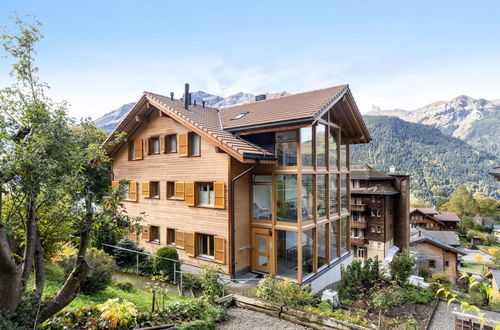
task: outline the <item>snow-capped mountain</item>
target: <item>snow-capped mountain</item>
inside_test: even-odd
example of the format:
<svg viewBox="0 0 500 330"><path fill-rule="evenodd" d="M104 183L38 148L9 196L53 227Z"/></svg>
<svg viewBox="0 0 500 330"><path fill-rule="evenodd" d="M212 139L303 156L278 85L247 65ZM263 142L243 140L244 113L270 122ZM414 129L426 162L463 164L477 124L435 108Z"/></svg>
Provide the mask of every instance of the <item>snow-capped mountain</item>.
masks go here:
<svg viewBox="0 0 500 330"><path fill-rule="evenodd" d="M252 102L255 102L255 94L241 92L231 95L226 98L201 91L191 93L192 102L196 101L200 105L204 100L207 106L215 108L222 108L234 105ZM128 103L115 110L110 112L94 121L98 127L110 132L115 128L135 104L136 103ZM286 91L277 93L265 93L267 99L275 98L287 95Z"/></svg>
<svg viewBox="0 0 500 330"><path fill-rule="evenodd" d="M435 102L418 109L409 111L400 109L390 110L382 110L375 106L373 110L367 115L390 116L398 117L406 121L435 126L440 129L443 133L459 138L480 149L491 153L500 158L500 100L489 101L484 99L476 99L463 95L454 98L449 101L441 101Z"/></svg>

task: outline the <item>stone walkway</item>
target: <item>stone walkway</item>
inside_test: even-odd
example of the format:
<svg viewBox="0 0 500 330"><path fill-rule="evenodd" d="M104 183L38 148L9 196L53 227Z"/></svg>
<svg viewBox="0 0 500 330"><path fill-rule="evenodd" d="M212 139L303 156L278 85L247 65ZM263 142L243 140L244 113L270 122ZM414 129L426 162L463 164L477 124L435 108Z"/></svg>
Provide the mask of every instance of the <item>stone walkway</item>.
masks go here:
<svg viewBox="0 0 500 330"><path fill-rule="evenodd" d="M310 329L291 322L279 319L266 314L241 308L230 308L228 310L229 320L218 325L217 329L238 330L252 329L253 330L280 330L284 329L289 330L299 330Z"/></svg>

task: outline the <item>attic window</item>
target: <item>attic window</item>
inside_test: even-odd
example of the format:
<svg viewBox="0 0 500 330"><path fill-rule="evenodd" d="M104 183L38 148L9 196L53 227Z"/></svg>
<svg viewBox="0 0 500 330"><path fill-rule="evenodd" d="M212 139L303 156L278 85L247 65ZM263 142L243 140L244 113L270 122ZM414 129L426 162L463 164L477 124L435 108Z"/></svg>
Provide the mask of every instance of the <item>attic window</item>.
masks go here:
<svg viewBox="0 0 500 330"><path fill-rule="evenodd" d="M232 120L237 120L242 118L248 114L250 112L245 112L238 114L238 115L231 119Z"/></svg>

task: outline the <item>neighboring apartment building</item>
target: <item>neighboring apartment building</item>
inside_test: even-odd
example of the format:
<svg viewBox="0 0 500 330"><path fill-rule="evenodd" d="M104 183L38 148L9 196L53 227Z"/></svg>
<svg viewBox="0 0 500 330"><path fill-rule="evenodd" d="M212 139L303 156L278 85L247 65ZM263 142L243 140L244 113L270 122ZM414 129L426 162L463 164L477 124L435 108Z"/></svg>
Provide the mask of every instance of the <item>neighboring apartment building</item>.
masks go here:
<svg viewBox="0 0 500 330"><path fill-rule="evenodd" d="M435 231L430 231L420 228L411 228L410 243L410 251L412 251L416 257L418 267L426 269L432 273L444 272L450 275L456 281L458 274L458 257L466 254L449 243L456 244L458 238L449 237L448 235L441 237L438 236Z"/></svg>
<svg viewBox="0 0 500 330"><path fill-rule="evenodd" d="M350 252L349 144L366 143L371 139L347 85L340 86L266 100L258 97L256 102L219 109L189 103L189 88L186 84L185 99L181 100L146 92L107 140L112 142L118 132L127 131L127 141L108 149L112 158L113 184L117 188L119 181L124 182L129 195L125 203L129 215L147 214L142 233L130 235L142 246L152 251L168 244L176 247L184 264L198 266L220 264L225 272L234 277L239 273L251 271L271 274L303 283L311 283L315 291L340 278L340 263L349 263L352 259Z"/></svg>
<svg viewBox="0 0 500 330"><path fill-rule="evenodd" d="M375 170L367 165L351 165L351 249L356 258L365 259L377 257L381 261L394 255L397 250L409 247L409 225L407 221L409 213L410 180L409 176L392 173L386 174Z"/></svg>
<svg viewBox="0 0 500 330"><path fill-rule="evenodd" d="M459 216L454 212L445 212L437 211L433 208L422 208L412 208L410 211L410 215L409 220L411 227L415 228L416 227L424 228L428 230L440 230L455 231L460 220Z"/></svg>

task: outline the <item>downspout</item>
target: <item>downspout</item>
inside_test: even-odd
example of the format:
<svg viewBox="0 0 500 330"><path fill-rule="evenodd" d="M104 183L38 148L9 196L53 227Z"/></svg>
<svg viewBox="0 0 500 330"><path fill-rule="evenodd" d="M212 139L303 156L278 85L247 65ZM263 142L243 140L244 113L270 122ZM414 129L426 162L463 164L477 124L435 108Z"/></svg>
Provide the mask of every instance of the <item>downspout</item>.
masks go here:
<svg viewBox="0 0 500 330"><path fill-rule="evenodd" d="M236 263L235 254L235 231L236 233L235 226L235 207L234 195L235 185L236 181L251 171L259 165L259 160L256 160L255 164L238 175L236 177L232 178L231 187L231 238L232 236L231 243L231 278L235 278L235 267Z"/></svg>

